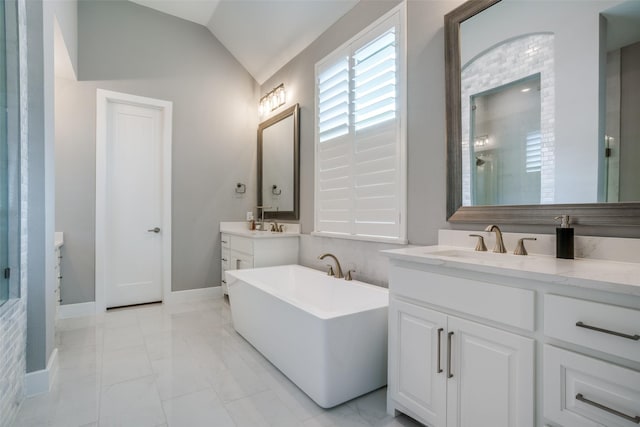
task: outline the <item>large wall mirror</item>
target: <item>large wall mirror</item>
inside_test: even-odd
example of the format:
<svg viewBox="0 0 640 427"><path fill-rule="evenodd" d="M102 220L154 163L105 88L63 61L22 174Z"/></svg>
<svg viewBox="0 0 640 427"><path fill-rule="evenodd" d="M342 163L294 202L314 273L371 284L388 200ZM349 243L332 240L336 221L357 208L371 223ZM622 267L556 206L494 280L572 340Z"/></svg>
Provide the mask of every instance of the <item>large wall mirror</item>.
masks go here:
<svg viewBox="0 0 640 427"><path fill-rule="evenodd" d="M447 216L451 222L500 222L516 224L549 224L557 214L570 214L582 225L640 225L640 57L640 0L543 1L539 0L471 0L445 15L446 59L448 185Z"/></svg>
<svg viewBox="0 0 640 427"><path fill-rule="evenodd" d="M299 220L299 106L296 104L273 117L261 123L258 128L258 206L264 206L264 218Z"/></svg>

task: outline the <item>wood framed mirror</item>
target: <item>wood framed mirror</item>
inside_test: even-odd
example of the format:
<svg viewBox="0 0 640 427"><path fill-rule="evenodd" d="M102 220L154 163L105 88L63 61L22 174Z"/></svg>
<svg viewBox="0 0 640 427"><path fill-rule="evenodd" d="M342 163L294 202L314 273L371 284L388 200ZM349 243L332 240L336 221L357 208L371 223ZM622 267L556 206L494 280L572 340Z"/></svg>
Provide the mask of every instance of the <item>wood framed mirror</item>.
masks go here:
<svg viewBox="0 0 640 427"><path fill-rule="evenodd" d="M259 124L258 131L257 196L258 206L264 206L264 218L272 219L295 220L299 219L299 106L297 104Z"/></svg>
<svg viewBox="0 0 640 427"><path fill-rule="evenodd" d="M540 15L542 11L571 2L548 2L501 0L471 0L445 15L446 127L447 131L447 220L460 223L553 224L555 215L570 214L576 224L592 226L640 226L640 197L634 193L623 197L621 174L617 196L608 195L606 169L608 160L610 131L606 123L607 82L609 44L614 37L607 35L621 26L618 16L629 7L628 1L610 2L599 1L571 4L564 16L552 11L556 18L543 18L552 24L538 28L529 27L536 20L531 11L534 7ZM527 143L526 135L534 135L532 131L523 132L519 146L522 151L535 146L541 161L521 155L522 174L530 172L539 174L536 185L549 188L547 197L540 189L537 203L525 198L503 197L479 193L474 177L480 174L479 169L489 165L500 153L490 152L486 146L495 137L476 124L483 120L475 111L481 101L486 104L493 101L479 96L498 92L515 82L534 78L538 74L538 82L534 89L546 96L544 71L529 69L489 86L471 88L475 83L463 82L462 72L474 61L492 50L513 48L513 44L506 45L523 36L532 36L542 34L551 35L556 52L552 52L555 69L575 67L569 78L558 73L554 77L554 99L549 103L556 111L551 118L551 137L557 145L545 145L544 137L550 133L542 131L542 141ZM572 24L582 18L590 20L592 27L584 26L590 33L583 39L578 39ZM565 55L559 49L569 48L569 36L583 43L584 49L572 49L572 55ZM581 89L566 85L587 73L593 79ZM640 189L640 174L625 178L630 189ZM590 179L589 196L581 199L576 196L583 190L580 183ZM590 148L570 148L560 145L577 141L590 144ZM481 37L462 35L462 26L480 31ZM589 94L598 99L597 106L582 102L580 97ZM590 62L595 69L582 68L581 75L574 69L581 61ZM520 182L513 175L505 172L498 182ZM597 176L581 179L580 172L597 169ZM584 59L576 57L587 49L592 57ZM485 67L481 69L495 78L497 71ZM512 70L523 64L523 59L511 63ZM494 32L520 31L501 37ZM483 37L491 42L485 46L478 45ZM583 106L589 108L588 117L580 112ZM591 128L590 134L580 135L584 128ZM523 193L524 184L512 186ZM634 41L627 41L629 46L640 41L640 36ZM547 152L551 152L550 161L543 159ZM640 149L634 163L640 164ZM492 27L488 25L491 19L497 19ZM517 11L515 6L531 8ZM561 162L562 155L567 159L566 164ZM528 88L517 88L523 93ZM510 61L503 56L501 62ZM626 156L618 154L623 161Z"/></svg>

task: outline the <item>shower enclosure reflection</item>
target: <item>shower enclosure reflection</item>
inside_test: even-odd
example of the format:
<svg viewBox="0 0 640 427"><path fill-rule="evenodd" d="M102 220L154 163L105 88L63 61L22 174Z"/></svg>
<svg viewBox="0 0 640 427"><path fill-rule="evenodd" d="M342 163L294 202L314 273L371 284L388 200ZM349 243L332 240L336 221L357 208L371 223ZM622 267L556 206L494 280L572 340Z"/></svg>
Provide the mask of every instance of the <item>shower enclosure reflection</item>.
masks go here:
<svg viewBox="0 0 640 427"><path fill-rule="evenodd" d="M541 198L541 169L542 165L540 119L540 74L536 75L471 96L471 131L470 158L472 187L472 199L474 205L493 205L538 204Z"/></svg>
<svg viewBox="0 0 640 427"><path fill-rule="evenodd" d="M547 2L503 0L460 22L459 33L460 86L459 99L460 122L459 149L460 166L450 167L458 175L456 209L462 206L580 204L607 202L640 202L640 119L640 27L640 0L596 0L575 5L571 2ZM531 89L521 85L532 84Z"/></svg>

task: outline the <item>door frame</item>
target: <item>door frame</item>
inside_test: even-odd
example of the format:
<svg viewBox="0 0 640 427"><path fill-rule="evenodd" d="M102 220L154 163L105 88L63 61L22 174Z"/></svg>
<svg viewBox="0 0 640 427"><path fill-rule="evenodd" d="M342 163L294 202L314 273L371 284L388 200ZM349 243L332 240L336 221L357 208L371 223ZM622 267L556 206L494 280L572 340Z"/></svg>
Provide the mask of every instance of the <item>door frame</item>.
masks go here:
<svg viewBox="0 0 640 427"><path fill-rule="evenodd" d="M96 97L96 162L95 263L95 300L96 312L104 312L106 308L106 229L107 141L108 107L109 103L117 103L157 109L162 113L162 148L162 197L162 289L163 301L168 301L171 291L171 257L172 251L171 228L172 162L172 102L122 93L97 88Z"/></svg>

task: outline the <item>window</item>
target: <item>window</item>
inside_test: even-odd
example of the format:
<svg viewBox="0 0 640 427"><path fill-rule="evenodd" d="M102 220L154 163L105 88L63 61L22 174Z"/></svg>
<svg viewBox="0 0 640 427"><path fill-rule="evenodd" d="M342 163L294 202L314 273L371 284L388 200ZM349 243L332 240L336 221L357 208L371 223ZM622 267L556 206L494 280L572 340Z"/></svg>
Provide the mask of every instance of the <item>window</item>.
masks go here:
<svg viewBox="0 0 640 427"><path fill-rule="evenodd" d="M370 240L406 242L406 147L404 102L405 96L404 7L403 3L346 44L316 64L315 213L315 233Z"/></svg>

